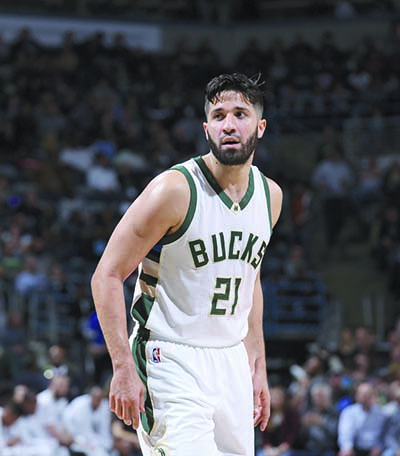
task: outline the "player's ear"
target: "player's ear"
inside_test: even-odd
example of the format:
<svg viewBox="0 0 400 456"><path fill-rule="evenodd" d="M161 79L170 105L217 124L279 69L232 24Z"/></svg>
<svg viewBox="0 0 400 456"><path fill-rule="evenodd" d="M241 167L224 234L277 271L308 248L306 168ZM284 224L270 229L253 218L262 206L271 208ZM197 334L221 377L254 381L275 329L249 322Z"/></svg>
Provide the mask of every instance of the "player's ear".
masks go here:
<svg viewBox="0 0 400 456"><path fill-rule="evenodd" d="M207 122L203 122L203 127L205 134L207 141L208 139L208 126Z"/></svg>
<svg viewBox="0 0 400 456"><path fill-rule="evenodd" d="M267 122L265 119L261 119L258 124L257 135L258 139L262 138L262 137L264 133L266 128Z"/></svg>

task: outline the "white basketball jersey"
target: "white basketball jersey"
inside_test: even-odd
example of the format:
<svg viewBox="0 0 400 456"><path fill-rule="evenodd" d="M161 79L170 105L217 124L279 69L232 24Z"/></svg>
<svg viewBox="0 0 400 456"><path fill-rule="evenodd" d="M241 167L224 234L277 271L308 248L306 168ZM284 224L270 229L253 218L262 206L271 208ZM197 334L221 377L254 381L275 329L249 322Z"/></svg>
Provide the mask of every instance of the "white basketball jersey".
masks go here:
<svg viewBox="0 0 400 456"><path fill-rule="evenodd" d="M136 328L146 338L165 340L197 346L212 347L225 347L237 344L246 336L248 328L247 320L252 304L255 280L271 234L271 221L270 198L267 180L255 166L251 166L247 191L239 203L234 203L218 184L200 156L175 167L185 175L190 188L190 205L182 226L175 233L166 236L151 250L140 264L131 313L137 323Z"/></svg>

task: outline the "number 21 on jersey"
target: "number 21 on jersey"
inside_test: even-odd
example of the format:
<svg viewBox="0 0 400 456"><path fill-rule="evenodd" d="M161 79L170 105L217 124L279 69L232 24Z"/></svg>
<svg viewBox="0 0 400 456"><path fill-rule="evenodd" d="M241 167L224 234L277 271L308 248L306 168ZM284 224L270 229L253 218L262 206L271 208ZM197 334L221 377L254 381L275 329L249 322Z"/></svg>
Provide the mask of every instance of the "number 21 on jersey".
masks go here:
<svg viewBox="0 0 400 456"><path fill-rule="evenodd" d="M236 305L237 307L239 293L239 289L242 279L240 278L217 277L215 283L215 290L212 298L210 315L226 315L227 311L231 315L235 314Z"/></svg>

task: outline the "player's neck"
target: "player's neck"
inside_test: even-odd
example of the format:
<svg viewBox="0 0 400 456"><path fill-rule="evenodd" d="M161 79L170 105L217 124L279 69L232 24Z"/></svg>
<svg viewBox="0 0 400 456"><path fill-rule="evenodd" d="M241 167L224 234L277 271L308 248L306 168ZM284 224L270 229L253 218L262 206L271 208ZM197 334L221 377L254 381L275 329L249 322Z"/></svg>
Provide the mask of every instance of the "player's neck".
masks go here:
<svg viewBox="0 0 400 456"><path fill-rule="evenodd" d="M243 197L247 190L249 181L249 175L252 159L251 157L244 165L231 166L223 165L217 160L213 154L210 153L202 157L205 163L222 189L229 195L232 200L238 202Z"/></svg>

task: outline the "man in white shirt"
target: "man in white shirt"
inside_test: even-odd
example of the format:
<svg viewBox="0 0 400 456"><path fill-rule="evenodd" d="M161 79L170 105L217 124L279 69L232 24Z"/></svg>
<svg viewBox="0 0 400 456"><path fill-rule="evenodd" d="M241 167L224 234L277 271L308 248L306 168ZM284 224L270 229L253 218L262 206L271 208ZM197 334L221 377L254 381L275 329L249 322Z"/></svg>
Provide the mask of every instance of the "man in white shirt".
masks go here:
<svg viewBox="0 0 400 456"><path fill-rule="evenodd" d="M109 409L108 401L105 398L103 390L97 386L91 387L90 394L85 394L77 397L69 403L64 412L64 425L73 438L73 442L71 446L71 451L82 453L88 456L108 456L112 447L111 422L111 413Z"/></svg>
<svg viewBox="0 0 400 456"><path fill-rule="evenodd" d="M380 405L376 403L374 388L368 383L364 382L357 387L355 399L355 403L345 408L340 414L338 426L338 432L339 456L379 456L383 448L380 441L381 434L385 420L385 416Z"/></svg>
<svg viewBox="0 0 400 456"><path fill-rule="evenodd" d="M17 422L22 413L21 408L14 402L8 402L2 407L0 407L0 454L5 456L14 454L17 455L17 450L21 442Z"/></svg>
<svg viewBox="0 0 400 456"><path fill-rule="evenodd" d="M26 390L23 395L21 405L23 409L23 416L20 417L19 422L20 435L22 443L25 447L19 454L33 456L68 456L69 453L66 447L62 446L57 437L50 432L47 426L49 422L47 417L41 412L38 406L37 398L36 394L29 390Z"/></svg>
<svg viewBox="0 0 400 456"><path fill-rule="evenodd" d="M37 408L36 413L48 434L57 440L63 448L63 451L59 450L58 454L61 456L69 456L69 453L67 449L72 442L72 438L63 426L63 417L64 411L68 404L69 382L70 384L69 377L65 375L56 375L50 382L48 388L37 394Z"/></svg>

